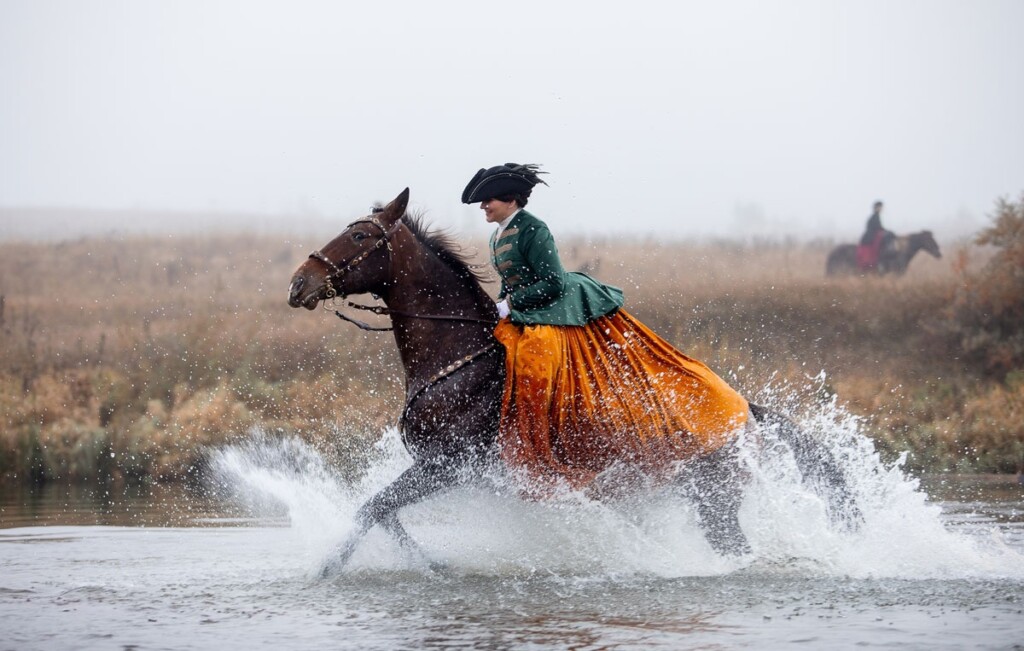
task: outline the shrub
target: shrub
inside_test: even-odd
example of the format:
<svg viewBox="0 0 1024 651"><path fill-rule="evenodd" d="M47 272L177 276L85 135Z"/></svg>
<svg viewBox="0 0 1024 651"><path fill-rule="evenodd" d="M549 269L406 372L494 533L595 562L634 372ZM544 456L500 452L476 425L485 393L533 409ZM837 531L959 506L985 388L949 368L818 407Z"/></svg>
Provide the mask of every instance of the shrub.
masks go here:
<svg viewBox="0 0 1024 651"><path fill-rule="evenodd" d="M1002 199L998 200L992 225L980 232L975 241L978 245L994 247L993 256L981 271L969 274L961 265L959 286L947 313L949 329L968 358L979 364L985 372L1002 376L1024 366L1024 192L1016 203Z"/></svg>

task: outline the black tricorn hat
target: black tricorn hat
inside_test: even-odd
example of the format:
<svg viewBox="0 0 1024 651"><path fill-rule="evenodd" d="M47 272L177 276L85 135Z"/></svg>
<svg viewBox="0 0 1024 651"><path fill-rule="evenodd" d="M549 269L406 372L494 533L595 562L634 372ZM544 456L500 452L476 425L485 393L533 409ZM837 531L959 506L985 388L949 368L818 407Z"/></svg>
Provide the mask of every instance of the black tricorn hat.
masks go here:
<svg viewBox="0 0 1024 651"><path fill-rule="evenodd" d="M533 164L520 165L515 163L506 164L479 170L467 185L462 194L462 202L468 204L485 201L500 196L508 194L521 194L525 199L529 197L534 186L539 183L547 184L537 175L547 173L540 171L539 165Z"/></svg>

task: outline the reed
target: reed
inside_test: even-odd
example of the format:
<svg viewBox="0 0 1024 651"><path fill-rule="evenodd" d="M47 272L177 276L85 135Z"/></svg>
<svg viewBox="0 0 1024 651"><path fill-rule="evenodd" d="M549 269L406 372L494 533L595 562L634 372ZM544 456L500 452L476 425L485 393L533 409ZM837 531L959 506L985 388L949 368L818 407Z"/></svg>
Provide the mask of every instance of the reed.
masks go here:
<svg viewBox="0 0 1024 651"><path fill-rule="evenodd" d="M368 446L400 413L404 393L401 368L390 335L363 333L324 313L291 310L284 295L292 270L328 236L306 239L241 235L88 238L56 243L0 242L0 474L6 481L184 479L202 471L204 450L246 435L252 426L302 436L340 464ZM827 392L864 419L865 428L886 454L909 450L913 470L1019 471L1024 464L1020 426L1024 383L996 378L958 353L958 344L942 326L951 317L944 311L961 285L959 270L981 268L983 253L968 243L959 244L958 266L921 257L904 278L825 280L823 273L828 243L690 243L647 240L565 239L561 245L567 266L584 269L627 292L627 308L688 354L705 361L751 397L774 385L789 385L809 404Z"/></svg>

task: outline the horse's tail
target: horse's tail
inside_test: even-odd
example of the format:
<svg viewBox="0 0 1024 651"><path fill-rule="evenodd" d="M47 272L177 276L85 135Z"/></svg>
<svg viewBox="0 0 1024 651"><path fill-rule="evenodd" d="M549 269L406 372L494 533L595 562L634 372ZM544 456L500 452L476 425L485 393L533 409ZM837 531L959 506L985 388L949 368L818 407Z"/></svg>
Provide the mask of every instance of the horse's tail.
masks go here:
<svg viewBox="0 0 1024 651"><path fill-rule="evenodd" d="M832 522L848 529L856 529L862 521L862 515L846 476L837 460L828 448L786 416L762 406L750 403L750 412L759 424L772 430L791 449L804 482L810 485L825 499L828 513Z"/></svg>

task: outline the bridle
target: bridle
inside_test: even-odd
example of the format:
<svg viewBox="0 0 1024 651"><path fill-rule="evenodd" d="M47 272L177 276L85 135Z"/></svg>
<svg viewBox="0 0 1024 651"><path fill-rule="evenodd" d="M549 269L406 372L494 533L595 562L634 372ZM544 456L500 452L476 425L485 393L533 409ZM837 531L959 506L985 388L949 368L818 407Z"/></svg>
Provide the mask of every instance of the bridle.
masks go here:
<svg viewBox="0 0 1024 651"><path fill-rule="evenodd" d="M317 260L326 266L329 272L325 280L327 300L335 298L338 294L333 284L364 261L379 248L386 246L389 252L388 261L390 266L392 249L391 239L402 225L401 219L397 220L391 228L387 228L373 215L353 222L345 229L347 230L360 223L368 223L374 225L381 231L381 235L372 246L360 252L350 260L337 263L332 262L321 250L316 250L309 254L309 258Z"/></svg>
<svg viewBox="0 0 1024 651"><path fill-rule="evenodd" d="M375 327L347 316L327 304L339 295L334 284L360 264L381 247L386 247L388 252L388 278L391 274L393 248L391 240L403 224L400 218L388 229L374 214L365 218L354 221L347 227L346 231L356 225L362 223L372 224L381 231L381 236L369 247L359 252L349 260L344 260L334 263L320 250L313 251L308 257L317 260L327 268L328 274L324 282L326 286L326 295L323 308L331 311L342 320L352 323L361 329L376 332L393 330L393 326ZM455 315L435 315L412 313L396 310L387 307L362 305L349 301L345 301L349 307L387 316L396 315L419 319L483 323L494 327L498 321L473 316Z"/></svg>
<svg viewBox="0 0 1024 651"><path fill-rule="evenodd" d="M369 331L391 331L394 327L375 327L345 315L338 310L327 306L326 302L339 296L334 283L360 264L381 247L386 247L388 252L388 277L391 277L393 247L390 241L403 224L400 218L389 229L372 215L351 223L345 231L359 223L368 223L377 227L382 233L373 245L358 253L350 259L334 263L320 250L313 251L308 257L324 264L329 273L325 280L327 297L324 302L325 309L332 310L340 319L354 324L361 329ZM475 351L449 363L416 387L408 390L406 404L398 421L404 438L404 430L401 426L414 402L429 389L461 370L498 349L497 340L492 339L488 344ZM379 306L368 306L346 301L347 305L354 308L369 311L379 315L396 315L419 319L483 323L492 328L497 325L497 320L463 315L434 315L410 313Z"/></svg>

